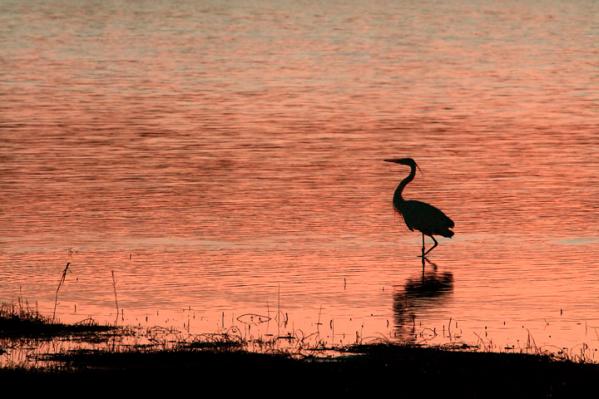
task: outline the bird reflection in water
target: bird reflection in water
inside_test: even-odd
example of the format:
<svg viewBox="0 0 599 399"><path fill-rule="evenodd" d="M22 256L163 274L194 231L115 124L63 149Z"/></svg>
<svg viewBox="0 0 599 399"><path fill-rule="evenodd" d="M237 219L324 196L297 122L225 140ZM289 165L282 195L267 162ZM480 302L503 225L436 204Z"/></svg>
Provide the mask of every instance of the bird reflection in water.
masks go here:
<svg viewBox="0 0 599 399"><path fill-rule="evenodd" d="M442 306L451 296L454 281L453 274L449 272L438 272L437 265L427 260L432 266L432 270L428 271L423 267L422 272L418 277L408 278L402 287L397 289L393 296L393 307L395 322L395 334L402 342L413 343L419 340L419 337L426 339L423 335L423 326L420 326L416 319L429 310ZM432 331L427 336L435 335Z"/></svg>

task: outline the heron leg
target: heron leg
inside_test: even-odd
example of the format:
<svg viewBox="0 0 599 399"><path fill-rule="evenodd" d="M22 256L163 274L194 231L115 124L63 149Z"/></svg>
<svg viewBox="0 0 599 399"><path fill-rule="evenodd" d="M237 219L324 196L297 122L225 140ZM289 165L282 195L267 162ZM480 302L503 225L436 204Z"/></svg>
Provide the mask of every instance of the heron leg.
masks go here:
<svg viewBox="0 0 599 399"><path fill-rule="evenodd" d="M434 273L435 272L439 269L438 268L437 264L436 264L428 259L429 258L424 257L423 260L423 262L426 261L426 263L430 264L433 268Z"/></svg>
<svg viewBox="0 0 599 399"><path fill-rule="evenodd" d="M425 241L424 232L422 235L422 250L421 254L422 254L421 256L424 260L425 254Z"/></svg>
<svg viewBox="0 0 599 399"><path fill-rule="evenodd" d="M434 245L425 252L423 252L423 258L425 256L433 250L438 244L437 240L431 234L430 238L434 241ZM423 241L424 239L424 234L423 236ZM423 251L424 251L424 245L423 247Z"/></svg>

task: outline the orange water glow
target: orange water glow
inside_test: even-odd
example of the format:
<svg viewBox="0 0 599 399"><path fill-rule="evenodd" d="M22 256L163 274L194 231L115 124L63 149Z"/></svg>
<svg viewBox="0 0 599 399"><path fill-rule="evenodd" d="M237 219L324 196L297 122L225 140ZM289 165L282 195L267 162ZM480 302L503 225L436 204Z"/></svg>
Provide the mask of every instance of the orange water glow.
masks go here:
<svg viewBox="0 0 599 399"><path fill-rule="evenodd" d="M467 343L484 349L583 352L594 361L599 342L599 152L597 3L592 1L475 3L457 2L329 2L322 4L220 2L113 2L89 6L73 0L47 2L3 2L0 6L0 192L0 301L13 303L22 297L46 314L52 312L56 287L65 263L72 267L60 292L57 313L62 322L89 318L114 323L116 313L111 272L115 273L121 324L174 326L186 335L235 329L248 337L309 336L330 345L382 339L436 344ZM382 162L383 158L413 156L423 170L405 190L405 197L426 201L444 210L456 223L454 239L442 239L422 271L419 233L409 232L390 204L395 187L408 168Z"/></svg>

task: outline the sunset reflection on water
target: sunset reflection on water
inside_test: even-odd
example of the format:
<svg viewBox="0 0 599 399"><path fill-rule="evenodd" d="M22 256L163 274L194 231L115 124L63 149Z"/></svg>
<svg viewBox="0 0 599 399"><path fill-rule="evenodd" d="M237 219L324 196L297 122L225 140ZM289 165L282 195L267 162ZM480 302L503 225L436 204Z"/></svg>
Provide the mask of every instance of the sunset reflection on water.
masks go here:
<svg viewBox="0 0 599 399"><path fill-rule="evenodd" d="M599 230L599 127L597 83L597 6L593 1L472 3L334 2L325 4L218 2L119 2L86 4L67 0L45 2L3 2L0 6L0 191L0 301L11 302L23 297L51 314L57 282L67 261L72 268L60 293L57 313L64 322L87 318L114 321L113 270L124 324L171 325L193 334L230 327L247 328L243 314L266 316L248 334L316 333L329 344L381 338L442 344L455 341L486 345L494 350L525 347L531 335L540 348L599 347ZM420 259L420 234L409 232L390 204L396 184L409 173L407 168L383 163L384 158L412 156L423 170L405 190L404 197L429 202L443 209L456 223L454 238L442 240L423 271Z"/></svg>

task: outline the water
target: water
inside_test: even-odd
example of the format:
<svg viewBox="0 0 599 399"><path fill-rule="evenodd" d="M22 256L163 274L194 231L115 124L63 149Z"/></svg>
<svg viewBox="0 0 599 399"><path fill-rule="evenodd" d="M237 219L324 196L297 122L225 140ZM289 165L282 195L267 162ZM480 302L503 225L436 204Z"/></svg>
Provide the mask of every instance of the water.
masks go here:
<svg viewBox="0 0 599 399"><path fill-rule="evenodd" d="M120 323L173 326L191 333L240 326L248 334L316 334L329 343L381 338L435 343L466 342L497 350L530 347L575 353L588 344L591 355L599 345L599 120L598 108L599 8L595 1L457 2L215 2L89 2L57 1L3 1L0 5L0 301L9 302L24 298L48 315L53 311L56 288L66 262L71 269L59 294L57 316L63 321L78 321L89 316L112 323L117 315L111 271L115 271ZM407 167L381 162L384 158L413 156L422 168L404 194L442 208L456 223L454 239L441 239L423 273L419 258L421 236L408 230L390 204L394 188L408 172Z"/></svg>

